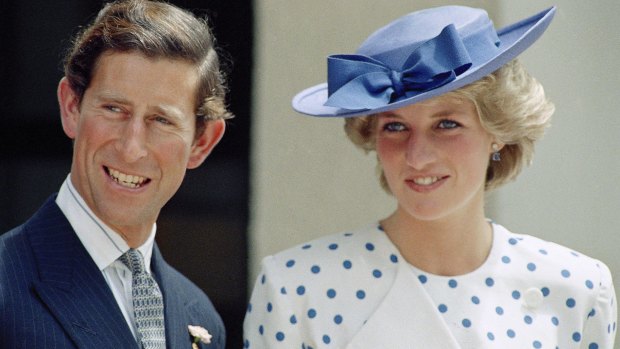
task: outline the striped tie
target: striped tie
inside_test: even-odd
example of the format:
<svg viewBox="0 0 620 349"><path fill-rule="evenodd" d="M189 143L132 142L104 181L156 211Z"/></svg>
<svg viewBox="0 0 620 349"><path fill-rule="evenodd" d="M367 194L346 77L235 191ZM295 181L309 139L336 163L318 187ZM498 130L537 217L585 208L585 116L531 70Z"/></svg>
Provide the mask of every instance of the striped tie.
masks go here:
<svg viewBox="0 0 620 349"><path fill-rule="evenodd" d="M132 272L132 294L135 319L142 348L147 349L165 349L165 334L164 321L163 300L162 295L155 280L146 272L142 255L136 249L130 249L119 258Z"/></svg>

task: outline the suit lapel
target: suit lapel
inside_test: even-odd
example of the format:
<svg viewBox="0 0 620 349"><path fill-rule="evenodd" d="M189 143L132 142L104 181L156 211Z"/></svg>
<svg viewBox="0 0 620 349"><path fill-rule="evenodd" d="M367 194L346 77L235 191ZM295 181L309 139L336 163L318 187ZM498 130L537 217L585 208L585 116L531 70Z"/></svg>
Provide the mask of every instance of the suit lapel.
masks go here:
<svg viewBox="0 0 620 349"><path fill-rule="evenodd" d="M102 274L79 240L72 228L54 201L55 197L51 197L27 224L28 235L36 260L41 281L35 282L34 289L69 336L79 348L124 348L137 347L136 342Z"/></svg>
<svg viewBox="0 0 620 349"><path fill-rule="evenodd" d="M157 246L158 245L154 245L151 263L151 268L159 285L164 297L165 311L166 341L168 347L173 348L191 348L191 341L187 325L193 325L190 320L193 320L191 309L191 304L187 304L186 297L183 296L185 292L175 281L172 268L164 260Z"/></svg>
<svg viewBox="0 0 620 349"><path fill-rule="evenodd" d="M433 349L456 349L460 347L445 323L434 304L415 275L408 267L408 263L399 263L396 279L392 287L376 311L349 344L346 349L386 348L397 349L410 349L414 348Z"/></svg>

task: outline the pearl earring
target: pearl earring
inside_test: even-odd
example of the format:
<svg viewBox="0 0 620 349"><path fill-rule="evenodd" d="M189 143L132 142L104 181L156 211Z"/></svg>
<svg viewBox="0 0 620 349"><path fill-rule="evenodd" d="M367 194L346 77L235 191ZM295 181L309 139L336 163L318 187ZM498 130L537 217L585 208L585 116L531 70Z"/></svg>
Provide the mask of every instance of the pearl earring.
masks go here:
<svg viewBox="0 0 620 349"><path fill-rule="evenodd" d="M493 151L492 158L493 161L501 161L501 156L499 151L500 149L499 145L497 143L493 143L492 146Z"/></svg>

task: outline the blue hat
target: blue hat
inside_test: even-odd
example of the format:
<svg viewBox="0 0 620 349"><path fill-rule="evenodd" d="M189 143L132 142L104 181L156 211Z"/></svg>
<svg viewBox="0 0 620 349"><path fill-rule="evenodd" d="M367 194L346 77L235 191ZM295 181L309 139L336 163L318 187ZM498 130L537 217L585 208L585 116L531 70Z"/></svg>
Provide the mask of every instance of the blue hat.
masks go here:
<svg viewBox="0 0 620 349"><path fill-rule="evenodd" d="M354 54L331 55L327 58L328 82L305 89L295 96L292 103L295 110L308 115L326 117L348 117L366 115L396 109L452 91L480 79L496 70L512 60L536 41L547 28L552 19L556 9L552 7L533 16L506 27L496 32L485 10L459 6L445 6L413 12L394 21L370 35Z"/></svg>

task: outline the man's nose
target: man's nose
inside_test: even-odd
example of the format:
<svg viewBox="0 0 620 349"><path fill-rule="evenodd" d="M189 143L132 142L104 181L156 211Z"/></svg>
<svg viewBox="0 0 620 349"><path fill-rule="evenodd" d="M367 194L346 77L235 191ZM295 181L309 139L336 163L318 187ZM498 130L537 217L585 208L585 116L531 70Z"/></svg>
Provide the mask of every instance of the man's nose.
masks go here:
<svg viewBox="0 0 620 349"><path fill-rule="evenodd" d="M133 116L123 127L121 136L116 144L116 149L122 156L123 160L129 163L132 163L139 160L147 155L146 136L146 126L143 120Z"/></svg>

